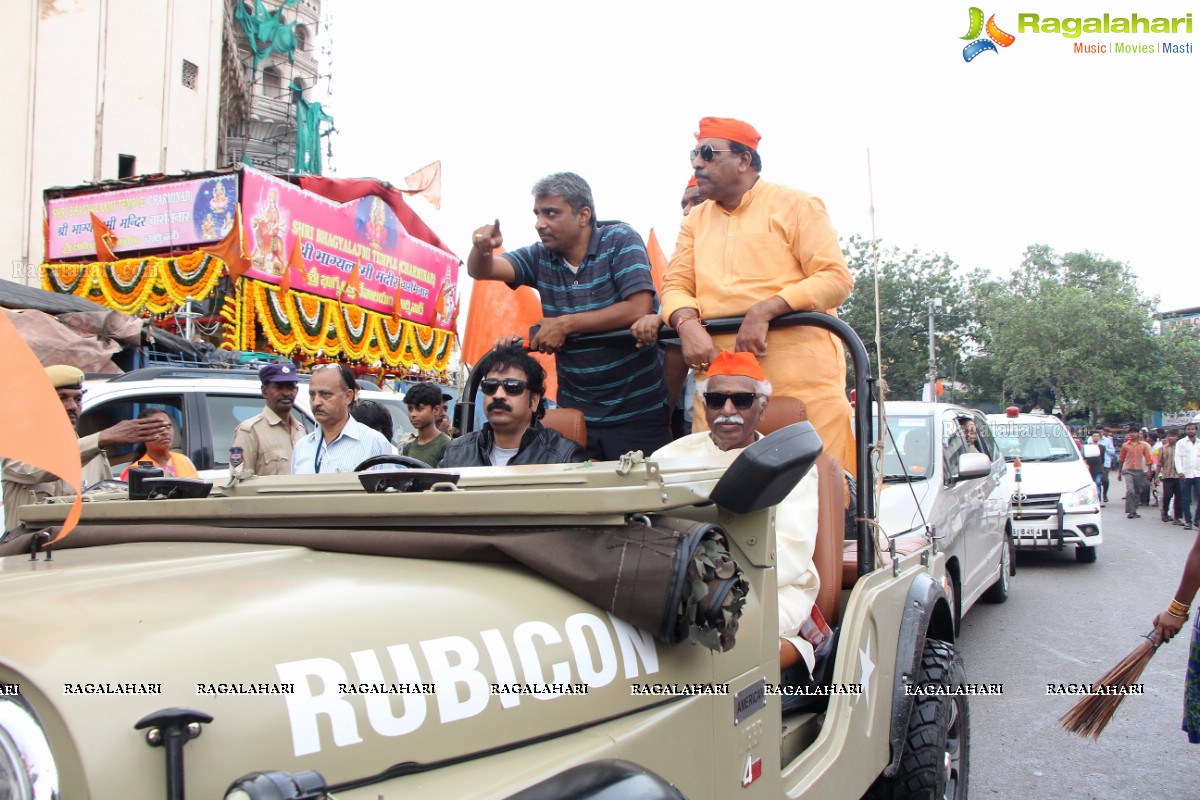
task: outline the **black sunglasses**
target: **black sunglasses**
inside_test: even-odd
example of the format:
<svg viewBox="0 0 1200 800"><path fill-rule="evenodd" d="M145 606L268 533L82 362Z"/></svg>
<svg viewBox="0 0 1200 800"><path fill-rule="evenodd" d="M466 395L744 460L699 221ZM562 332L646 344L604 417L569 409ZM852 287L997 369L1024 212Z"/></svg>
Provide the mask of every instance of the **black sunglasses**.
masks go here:
<svg viewBox="0 0 1200 800"><path fill-rule="evenodd" d="M754 392L735 392L731 393L705 392L703 396L706 405L709 409L718 410L723 409L727 401L731 401L736 409L745 410L750 408L758 394Z"/></svg>
<svg viewBox="0 0 1200 800"><path fill-rule="evenodd" d="M518 396L524 393L528 387L528 382L517 379L506 379L502 380L491 378L484 378L480 384L480 388L484 395L491 396L496 394L497 390L502 387L508 396Z"/></svg>
<svg viewBox="0 0 1200 800"><path fill-rule="evenodd" d="M690 160L693 161L699 156L704 162L712 162L715 153L724 152L733 152L732 149L715 149L710 145L705 144L698 148L690 151Z"/></svg>

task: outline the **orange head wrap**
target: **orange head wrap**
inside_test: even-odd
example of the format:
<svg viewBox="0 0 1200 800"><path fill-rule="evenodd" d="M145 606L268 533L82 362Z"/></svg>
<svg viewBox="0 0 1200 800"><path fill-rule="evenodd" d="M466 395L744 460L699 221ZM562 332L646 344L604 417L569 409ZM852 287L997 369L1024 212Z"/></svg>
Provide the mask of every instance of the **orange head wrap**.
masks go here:
<svg viewBox="0 0 1200 800"><path fill-rule="evenodd" d="M757 150L761 136L752 126L745 122L730 118L707 117L700 120L699 130L695 135L697 140L705 138L719 138L740 143L752 149Z"/></svg>
<svg viewBox="0 0 1200 800"><path fill-rule="evenodd" d="M765 381L766 377L754 353L721 351L716 357L707 372L708 379L720 375L748 377L758 381Z"/></svg>
<svg viewBox="0 0 1200 800"><path fill-rule="evenodd" d="M694 188L698 186L697 179L694 175L690 177L685 188L686 189Z"/></svg>

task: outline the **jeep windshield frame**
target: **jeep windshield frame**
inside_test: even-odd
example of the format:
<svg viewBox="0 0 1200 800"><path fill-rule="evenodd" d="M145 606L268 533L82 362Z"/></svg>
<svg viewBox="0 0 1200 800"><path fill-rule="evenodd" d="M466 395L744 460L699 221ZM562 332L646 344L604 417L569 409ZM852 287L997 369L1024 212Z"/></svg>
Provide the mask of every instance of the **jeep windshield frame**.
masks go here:
<svg viewBox="0 0 1200 800"><path fill-rule="evenodd" d="M855 525L855 538L857 542L857 575L862 576L874 571L874 545L868 522L875 517L872 471L869 454L874 438L874 421L871 402L865 402L864 398L874 398L875 379L872 373L867 350L861 339L849 325L837 317L819 312L792 312L772 319L768 328L775 329L797 326L817 327L837 336L850 353L856 402L853 406L855 441L857 518ZM474 366L455 405L457 427L465 434L474 428L476 399L483 376ZM633 337L628 328L613 331L569 336L566 341L572 345L626 343ZM709 334L737 334L744 317L728 317L704 320ZM658 342L678 344L680 340L674 329L664 324L658 330ZM531 341L538 330L536 326L530 330L527 341Z"/></svg>

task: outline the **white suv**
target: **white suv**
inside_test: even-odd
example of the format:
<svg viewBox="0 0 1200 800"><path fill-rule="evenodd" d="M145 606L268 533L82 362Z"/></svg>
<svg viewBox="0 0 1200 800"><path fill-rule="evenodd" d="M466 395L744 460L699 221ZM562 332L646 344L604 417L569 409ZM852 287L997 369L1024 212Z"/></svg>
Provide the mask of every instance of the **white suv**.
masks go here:
<svg viewBox="0 0 1200 800"><path fill-rule="evenodd" d="M1071 431L1056 416L1019 413L1011 407L1005 415L988 415L989 425L1007 461L1013 488L1011 508L1013 537L1017 548L1061 548L1074 544L1077 561L1090 563L1097 560L1096 547L1102 543L1100 500L1093 480ZM1019 456L1021 464L1019 480L1015 472L1015 460Z"/></svg>
<svg viewBox="0 0 1200 800"><path fill-rule="evenodd" d="M216 479L227 475L229 448L236 425L262 411L265 404L256 372L197 368L151 367L116 376L90 379L84 382L83 409L77 429L81 437L109 427L123 420L136 418L149 406L165 409L175 422L178 438L173 447L189 457L203 478ZM413 430L401 395L381 390L373 386L362 386L361 397L381 402L393 416L396 438ZM310 413L307 386L302 384L295 403L295 414L308 431L316 425ZM107 447L108 457L116 475L130 462L134 444Z"/></svg>

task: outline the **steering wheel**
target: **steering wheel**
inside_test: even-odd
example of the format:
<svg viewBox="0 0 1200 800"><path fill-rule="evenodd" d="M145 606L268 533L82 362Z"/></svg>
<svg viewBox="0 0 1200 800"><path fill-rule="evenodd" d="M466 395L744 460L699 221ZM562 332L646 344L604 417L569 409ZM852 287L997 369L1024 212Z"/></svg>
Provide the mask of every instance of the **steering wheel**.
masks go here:
<svg viewBox="0 0 1200 800"><path fill-rule="evenodd" d="M354 471L359 472L383 464L392 464L402 466L409 469L419 469L423 470L430 469L429 465L418 459L403 455L397 454L383 454L367 458L355 467Z"/></svg>

